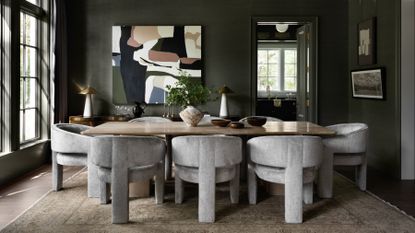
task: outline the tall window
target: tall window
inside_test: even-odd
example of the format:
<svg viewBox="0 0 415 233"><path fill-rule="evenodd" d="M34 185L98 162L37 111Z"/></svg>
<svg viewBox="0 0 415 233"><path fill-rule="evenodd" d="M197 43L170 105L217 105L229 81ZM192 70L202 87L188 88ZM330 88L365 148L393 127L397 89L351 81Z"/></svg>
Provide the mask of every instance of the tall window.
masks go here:
<svg viewBox="0 0 415 233"><path fill-rule="evenodd" d="M258 69L257 73L258 81L258 97L264 97L267 95L278 96L276 95L292 92L296 92L297 88L296 86L297 78L297 55L296 44L269 44L265 43L263 44L259 44L258 49Z"/></svg>
<svg viewBox="0 0 415 233"><path fill-rule="evenodd" d="M20 14L20 143L24 143L38 139L39 135L39 102L38 98L39 68L39 24L38 19L22 11Z"/></svg>

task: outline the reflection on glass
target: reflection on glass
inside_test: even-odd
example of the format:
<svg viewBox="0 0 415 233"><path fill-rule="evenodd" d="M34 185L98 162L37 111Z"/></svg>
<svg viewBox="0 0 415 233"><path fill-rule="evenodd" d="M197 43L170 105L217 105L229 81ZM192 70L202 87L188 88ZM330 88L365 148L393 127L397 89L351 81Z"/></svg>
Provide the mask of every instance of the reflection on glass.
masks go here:
<svg viewBox="0 0 415 233"><path fill-rule="evenodd" d="M30 140L36 138L36 109L27 109L29 110L25 110L24 118L25 122L25 126L24 133L25 137L24 139L25 141Z"/></svg>

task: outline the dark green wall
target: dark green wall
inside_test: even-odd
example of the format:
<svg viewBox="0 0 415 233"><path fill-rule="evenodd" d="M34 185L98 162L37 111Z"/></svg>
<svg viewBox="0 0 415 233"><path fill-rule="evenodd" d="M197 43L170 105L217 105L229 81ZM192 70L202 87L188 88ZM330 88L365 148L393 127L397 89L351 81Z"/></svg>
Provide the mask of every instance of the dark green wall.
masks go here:
<svg viewBox="0 0 415 233"><path fill-rule="evenodd" d="M351 91L349 91L349 120L352 122L366 122L369 126L370 131L368 155L369 157L369 165L396 177L400 177L400 73L399 55L400 47L399 43L400 39L400 1L384 0L379 0L375 1L371 0L349 0L349 66L350 70L377 67L384 67L386 70L386 100L356 99L351 97ZM372 66L359 66L357 60L357 27L358 23L372 17L376 17L377 23L377 64Z"/></svg>
<svg viewBox="0 0 415 233"><path fill-rule="evenodd" d="M319 20L319 41L318 45L319 57L318 62L319 78L319 119L321 124L326 124L346 121L348 117L348 78L348 11L347 0L209 0L153 0L149 1L131 0L72 0L68 2L69 36L69 76L71 80L69 94L69 115L82 114L84 97L76 93L78 86L91 85L99 91L94 100L95 107L97 114L107 114L111 108L112 92L111 45L111 26L117 24L154 25L172 25L199 24L203 26L203 44L205 64L204 73L207 86L219 86L226 84L237 93L230 98L230 114L249 115L250 111L251 39L251 17L258 16L317 16ZM207 104L204 109L216 115L219 110L219 101ZM161 114L162 107L152 107L147 109L146 114Z"/></svg>
<svg viewBox="0 0 415 233"><path fill-rule="evenodd" d="M37 144L18 151L12 152L10 154L4 155L0 157L0 187L21 176L25 174L38 168L50 160L50 141Z"/></svg>

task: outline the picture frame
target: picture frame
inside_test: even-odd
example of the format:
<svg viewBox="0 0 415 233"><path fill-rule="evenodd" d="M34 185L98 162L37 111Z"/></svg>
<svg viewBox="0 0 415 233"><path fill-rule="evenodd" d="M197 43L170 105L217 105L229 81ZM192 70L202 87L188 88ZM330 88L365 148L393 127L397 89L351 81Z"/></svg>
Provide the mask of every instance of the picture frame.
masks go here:
<svg viewBox="0 0 415 233"><path fill-rule="evenodd" d="M385 73L383 68L374 68L376 69L359 70L351 71L351 75L352 93L354 98L361 98L380 99L385 99L384 78Z"/></svg>
<svg viewBox="0 0 415 233"><path fill-rule="evenodd" d="M376 64L376 18L372 18L358 24L358 64L361 65L371 65Z"/></svg>

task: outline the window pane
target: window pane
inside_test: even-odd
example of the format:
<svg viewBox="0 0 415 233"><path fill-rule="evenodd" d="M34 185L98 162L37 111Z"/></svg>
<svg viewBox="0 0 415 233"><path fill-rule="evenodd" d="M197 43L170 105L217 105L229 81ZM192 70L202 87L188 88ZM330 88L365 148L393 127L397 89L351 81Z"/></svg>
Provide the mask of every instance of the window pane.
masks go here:
<svg viewBox="0 0 415 233"><path fill-rule="evenodd" d="M20 142L23 142L24 141L23 136L24 138L23 129L24 127L23 122L24 116L23 111L20 111Z"/></svg>
<svg viewBox="0 0 415 233"><path fill-rule="evenodd" d="M265 50L258 50L258 64L266 64L267 62L267 51Z"/></svg>
<svg viewBox="0 0 415 233"><path fill-rule="evenodd" d="M37 84L36 86L37 80L33 78L28 78L30 79L26 79L25 92L24 97L25 95L25 108L29 108L36 107L36 95L37 89L36 91Z"/></svg>
<svg viewBox="0 0 415 233"><path fill-rule="evenodd" d="M26 0L26 1L36 5L39 5L39 0Z"/></svg>
<svg viewBox="0 0 415 233"><path fill-rule="evenodd" d="M32 77L36 77L37 75L37 50L33 48L27 47L26 46L24 54L25 58L24 60L25 66L25 68L23 74L23 75Z"/></svg>
<svg viewBox="0 0 415 233"><path fill-rule="evenodd" d="M298 62L296 60L296 50L285 50L285 63L294 63Z"/></svg>
<svg viewBox="0 0 415 233"><path fill-rule="evenodd" d="M285 64L285 76L296 76L296 65L294 64Z"/></svg>
<svg viewBox="0 0 415 233"><path fill-rule="evenodd" d="M267 77L258 77L258 90L260 91L264 91L266 90L267 82Z"/></svg>
<svg viewBox="0 0 415 233"><path fill-rule="evenodd" d="M285 77L284 81L284 85L285 91L296 91L297 87L296 89L296 78L294 77Z"/></svg>
<svg viewBox="0 0 415 233"><path fill-rule="evenodd" d="M24 79L21 78L20 81L20 109L23 109L24 107L23 102L24 104L24 95L25 89L24 91L25 86L24 83Z"/></svg>
<svg viewBox="0 0 415 233"><path fill-rule="evenodd" d="M279 80L278 78L274 77L269 77L268 82L269 87L270 85L270 90L273 91L280 91L280 84L278 80Z"/></svg>
<svg viewBox="0 0 415 233"><path fill-rule="evenodd" d="M36 136L36 109L30 109L25 111L24 122L25 120L25 131L24 129L25 138L24 136L25 141L32 139L34 139Z"/></svg>
<svg viewBox="0 0 415 233"><path fill-rule="evenodd" d="M268 69L268 76L279 76L280 72L280 66L277 64L269 64Z"/></svg>
<svg viewBox="0 0 415 233"><path fill-rule="evenodd" d="M20 46L20 75L24 75L24 47L22 46Z"/></svg>
<svg viewBox="0 0 415 233"><path fill-rule="evenodd" d="M267 65L258 65L258 76L267 76Z"/></svg>
<svg viewBox="0 0 415 233"><path fill-rule="evenodd" d="M20 43L25 43L24 40L24 28L23 26L25 21L24 20L25 18L23 13L20 13Z"/></svg>
<svg viewBox="0 0 415 233"><path fill-rule="evenodd" d="M35 17L29 15L25 15L26 17L25 27L26 35L26 39L25 43L29 45L36 46L37 46L37 21Z"/></svg>
<svg viewBox="0 0 415 233"><path fill-rule="evenodd" d="M268 55L268 62L271 63L279 63L280 59L280 51L278 50L269 50Z"/></svg>

